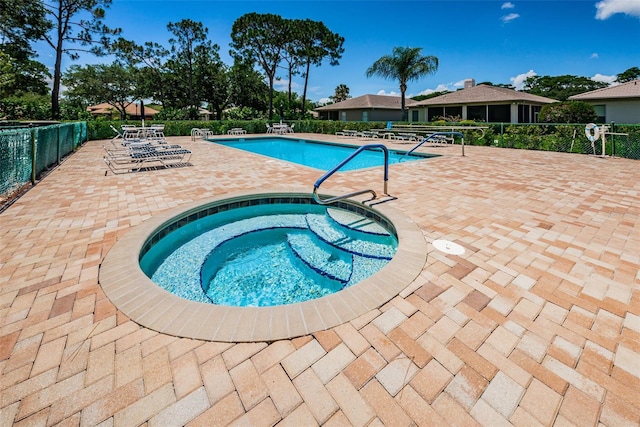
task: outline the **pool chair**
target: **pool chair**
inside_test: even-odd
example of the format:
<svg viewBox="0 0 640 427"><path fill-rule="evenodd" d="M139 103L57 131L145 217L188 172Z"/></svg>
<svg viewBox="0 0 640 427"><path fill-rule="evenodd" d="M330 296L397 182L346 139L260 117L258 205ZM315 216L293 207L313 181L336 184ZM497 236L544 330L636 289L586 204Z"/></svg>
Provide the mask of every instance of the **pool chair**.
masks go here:
<svg viewBox="0 0 640 427"><path fill-rule="evenodd" d="M192 151L182 148L174 148L174 146L169 146L172 148L161 148L157 147L148 149L133 149L126 152L120 151L118 152L108 151L103 160L114 174L119 174L144 170L183 166L188 166Z"/></svg>
<svg viewBox="0 0 640 427"><path fill-rule="evenodd" d="M273 133L273 129L267 122L266 126L267 130L266 129L266 133Z"/></svg>
<svg viewBox="0 0 640 427"><path fill-rule="evenodd" d="M115 140L119 139L123 139L123 134L118 131L113 125L109 125L110 127L116 134L111 140L112 144Z"/></svg>
<svg viewBox="0 0 640 427"><path fill-rule="evenodd" d="M192 141L194 141L199 138L205 139L213 135L213 133L210 129L204 128L192 128L191 131L191 137Z"/></svg>
<svg viewBox="0 0 640 427"><path fill-rule="evenodd" d="M165 141L165 137L164 133L165 125L163 124L154 124L156 125L151 125L147 133L147 138L152 140L159 141Z"/></svg>
<svg viewBox="0 0 640 427"><path fill-rule="evenodd" d="M176 144L170 145L163 141L144 140L139 142L124 142L120 144L112 143L110 147L105 145L103 145L104 150L110 155L117 156L129 156L129 155L144 151L153 151L173 149L180 149L183 147Z"/></svg>

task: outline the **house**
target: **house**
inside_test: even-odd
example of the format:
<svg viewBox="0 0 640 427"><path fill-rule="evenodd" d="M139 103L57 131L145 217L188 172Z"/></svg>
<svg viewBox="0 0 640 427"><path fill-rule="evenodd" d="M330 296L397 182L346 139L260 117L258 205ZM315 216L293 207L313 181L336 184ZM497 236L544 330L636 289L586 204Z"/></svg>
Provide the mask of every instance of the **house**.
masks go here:
<svg viewBox="0 0 640 427"><path fill-rule="evenodd" d="M318 112L320 119L342 121L402 121L401 98L397 96L377 95L368 95L368 94L336 103L323 106L315 109L314 111ZM404 105L408 108L417 102L406 97Z"/></svg>
<svg viewBox="0 0 640 427"><path fill-rule="evenodd" d="M542 106L558 101L552 99L506 88L482 84L476 86L473 78L465 81L464 89L420 101L413 105L409 111L409 122L431 122L444 117L458 117L463 120L473 120L483 122L525 123L536 123L538 114Z"/></svg>
<svg viewBox="0 0 640 427"><path fill-rule="evenodd" d="M586 102L592 105L596 111L599 123L612 123L610 122L629 124L635 124L640 123L640 80L635 80L629 82L592 91L576 95L570 96L569 100Z"/></svg>
<svg viewBox="0 0 640 427"><path fill-rule="evenodd" d="M102 116L111 117L115 114L119 119L119 112L115 107L107 103L99 104L87 107L87 111L95 117ZM126 112L129 120L141 120L141 107L140 103L134 103L132 102L124 108ZM144 120L152 120L153 118L159 111L147 106L144 106Z"/></svg>
<svg viewBox="0 0 640 427"><path fill-rule="evenodd" d="M199 120L202 121L207 121L211 120L212 113L208 110L204 108L200 107L198 110Z"/></svg>

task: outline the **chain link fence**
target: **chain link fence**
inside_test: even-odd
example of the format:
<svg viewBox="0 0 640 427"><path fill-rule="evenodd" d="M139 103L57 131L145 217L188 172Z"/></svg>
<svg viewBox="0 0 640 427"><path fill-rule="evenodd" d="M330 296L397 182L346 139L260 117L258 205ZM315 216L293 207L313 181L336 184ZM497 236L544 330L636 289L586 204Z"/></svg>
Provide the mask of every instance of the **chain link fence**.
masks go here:
<svg viewBox="0 0 640 427"><path fill-rule="evenodd" d="M492 145L498 147L586 154L615 156L633 159L640 159L640 124L618 125L613 123L606 125L599 125L601 135L599 139L592 141L586 136L584 124L485 124L488 126L483 135L469 135L469 140L465 134L465 143L468 139L472 145Z"/></svg>
<svg viewBox="0 0 640 427"><path fill-rule="evenodd" d="M58 165L62 159L87 140L87 122L78 122L52 125L34 128L18 128L0 129L0 201L5 201L28 184L34 184L41 175L53 166Z"/></svg>

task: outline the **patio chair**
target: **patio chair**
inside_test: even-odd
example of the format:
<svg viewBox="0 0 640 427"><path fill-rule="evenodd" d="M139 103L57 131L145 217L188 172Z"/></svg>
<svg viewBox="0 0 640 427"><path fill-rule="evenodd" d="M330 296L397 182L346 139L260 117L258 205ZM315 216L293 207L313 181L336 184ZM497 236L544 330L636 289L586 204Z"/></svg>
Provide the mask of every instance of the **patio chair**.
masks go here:
<svg viewBox="0 0 640 427"><path fill-rule="evenodd" d="M149 134L149 138L160 141L164 141L165 140L165 136L164 132L165 126L164 124L158 124L154 125L150 126Z"/></svg>
<svg viewBox="0 0 640 427"><path fill-rule="evenodd" d="M192 141L194 141L199 138L203 139L209 137L214 134L213 133L210 129L204 128L192 128L191 131L191 137Z"/></svg>
<svg viewBox="0 0 640 427"><path fill-rule="evenodd" d="M118 174L139 171L143 169L175 167L181 165L188 165L192 152L179 146L181 148L156 148L131 150L127 153L123 152L111 152L107 151L107 155L103 157L103 160L114 174Z"/></svg>
<svg viewBox="0 0 640 427"><path fill-rule="evenodd" d="M112 125L109 125L110 127L116 134L111 140L112 144L115 140L120 139L124 139L123 134L119 131Z"/></svg>

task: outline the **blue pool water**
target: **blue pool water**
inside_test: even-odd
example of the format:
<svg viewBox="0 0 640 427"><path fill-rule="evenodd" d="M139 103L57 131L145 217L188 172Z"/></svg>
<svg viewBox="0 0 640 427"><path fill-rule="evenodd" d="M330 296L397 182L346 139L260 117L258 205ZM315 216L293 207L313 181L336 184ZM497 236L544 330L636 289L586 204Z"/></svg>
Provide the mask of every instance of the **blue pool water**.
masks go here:
<svg viewBox="0 0 640 427"><path fill-rule="evenodd" d="M211 140L211 142L303 165L322 170L329 170L346 158L360 146L330 143L298 139L294 140L285 138L269 137L267 138L259 138L243 139L245 138ZM361 153L340 170L345 171L384 165L384 156L381 149L371 149ZM419 160L435 156L417 152L405 157L405 151L389 150L389 164L399 163Z"/></svg>
<svg viewBox="0 0 640 427"><path fill-rule="evenodd" d="M139 266L160 287L181 297L200 302L234 306L271 306L300 302L337 292L370 276L386 265L397 250L397 238L380 224L369 218L341 208L306 204L275 203L224 210L187 223L165 235L142 255Z"/></svg>

